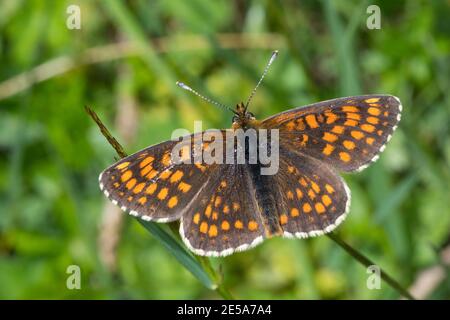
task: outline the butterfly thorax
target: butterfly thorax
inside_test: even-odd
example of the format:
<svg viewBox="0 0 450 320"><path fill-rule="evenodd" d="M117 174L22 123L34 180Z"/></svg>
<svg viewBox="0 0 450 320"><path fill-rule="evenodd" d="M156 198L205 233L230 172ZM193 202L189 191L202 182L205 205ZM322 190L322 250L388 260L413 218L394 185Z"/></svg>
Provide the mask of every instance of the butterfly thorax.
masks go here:
<svg viewBox="0 0 450 320"><path fill-rule="evenodd" d="M247 111L247 109L243 102L242 102L236 105L236 107L235 114L232 119L232 129L243 129L245 130L251 128L258 128L260 124L260 121L256 120L256 119L252 113Z"/></svg>

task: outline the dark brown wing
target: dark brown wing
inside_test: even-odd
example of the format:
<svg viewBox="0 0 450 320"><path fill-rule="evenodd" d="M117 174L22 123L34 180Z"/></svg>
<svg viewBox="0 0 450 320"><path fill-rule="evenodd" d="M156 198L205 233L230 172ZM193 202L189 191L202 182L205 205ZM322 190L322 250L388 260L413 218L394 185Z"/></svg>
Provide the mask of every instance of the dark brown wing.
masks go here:
<svg viewBox="0 0 450 320"><path fill-rule="evenodd" d="M195 200L182 218L180 226L180 233L186 245L196 254L210 256L225 256L237 251L250 249L263 241L264 229L256 202L254 191L250 184L246 165L228 165L224 164L209 180L204 190Z"/></svg>
<svg viewBox="0 0 450 320"><path fill-rule="evenodd" d="M100 188L110 200L124 211L128 211L131 215L138 216L145 220L160 222L173 221L179 219L204 188L209 176L213 175L215 171L219 169L219 165L215 164L195 163L194 158L195 144L205 133L199 133L186 137L182 140L168 141L146 148L117 162L102 172L99 177ZM200 148L204 148L205 144L200 144ZM217 131L224 135L224 131ZM190 162L185 159L190 158Z"/></svg>
<svg viewBox="0 0 450 320"><path fill-rule="evenodd" d="M273 176L273 188L278 197L278 218L285 237L294 237L303 238L320 235L331 231L343 221L348 211L350 203L350 191L341 177L328 165L323 162L308 156L287 149L280 146L280 168L278 174Z"/></svg>
<svg viewBox="0 0 450 320"><path fill-rule="evenodd" d="M275 115L262 121L263 128L280 130L280 141L286 142L289 147L320 160L342 171L356 171L361 170L378 158L378 154L382 151L389 140L400 119L401 105L398 98L388 95L366 95L330 100L291 110Z"/></svg>

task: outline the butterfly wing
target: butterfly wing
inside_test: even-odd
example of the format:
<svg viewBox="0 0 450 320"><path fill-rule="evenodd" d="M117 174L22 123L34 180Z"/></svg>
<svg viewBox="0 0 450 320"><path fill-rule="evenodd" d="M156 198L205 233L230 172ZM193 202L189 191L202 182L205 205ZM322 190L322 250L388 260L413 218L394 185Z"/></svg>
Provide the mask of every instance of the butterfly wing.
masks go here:
<svg viewBox="0 0 450 320"><path fill-rule="evenodd" d="M275 115L262 121L261 128L280 129L280 140L302 153L323 161L342 171L358 171L363 169L378 158L378 154L383 150L400 120L401 106L399 99L389 95L366 95L330 100L291 110Z"/></svg>
<svg viewBox="0 0 450 320"><path fill-rule="evenodd" d="M280 169L278 174L274 175L273 189L278 195L278 218L285 237L294 237L303 238L320 235L331 231L343 221L348 211L350 203L350 191L341 177L327 164L309 156L304 155L280 146Z"/></svg>
<svg viewBox="0 0 450 320"><path fill-rule="evenodd" d="M216 164L193 163L195 146L204 133L198 133L179 140L171 140L144 149L119 161L103 171L99 177L100 188L110 200L124 211L128 211L131 215L138 216L145 220L160 222L167 222L179 219L204 188L209 176L213 174L220 167ZM191 164L180 161L185 160L190 156ZM174 154L175 150L178 150L178 154ZM203 148L203 144L198 145Z"/></svg>
<svg viewBox="0 0 450 320"><path fill-rule="evenodd" d="M211 256L225 256L237 251L242 251L253 247L263 241L264 229L258 207L245 165L228 165L224 164L209 180L204 190L182 218L180 226L180 233L186 245L197 254Z"/></svg>

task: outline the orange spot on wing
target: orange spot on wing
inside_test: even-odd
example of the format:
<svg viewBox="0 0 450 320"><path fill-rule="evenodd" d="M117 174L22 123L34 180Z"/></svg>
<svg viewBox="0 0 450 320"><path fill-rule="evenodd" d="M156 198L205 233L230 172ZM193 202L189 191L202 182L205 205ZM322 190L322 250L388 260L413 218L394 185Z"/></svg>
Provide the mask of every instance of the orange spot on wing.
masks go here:
<svg viewBox="0 0 450 320"><path fill-rule="evenodd" d="M208 230L208 224L206 222L202 222L200 225L200 232L206 234Z"/></svg>
<svg viewBox="0 0 450 320"><path fill-rule="evenodd" d="M324 140L328 142L333 142L337 140L338 138L337 136L328 132L324 132L324 134L322 138Z"/></svg>
<svg viewBox="0 0 450 320"><path fill-rule="evenodd" d="M287 224L288 220L288 216L285 214L281 214L280 217L280 224L283 225Z"/></svg>
<svg viewBox="0 0 450 320"><path fill-rule="evenodd" d="M313 181L311 181L311 185L313 189L316 193L319 193L320 191L320 187Z"/></svg>
<svg viewBox="0 0 450 320"><path fill-rule="evenodd" d="M343 106L342 109L343 112L357 112L359 111L357 107L355 106Z"/></svg>
<svg viewBox="0 0 450 320"><path fill-rule="evenodd" d="M235 203L237 202L233 203L233 209L234 211L238 211L240 208L240 207L239 203Z"/></svg>
<svg viewBox="0 0 450 320"><path fill-rule="evenodd" d="M121 181L124 182L128 181L132 176L133 175L131 170L128 170L124 172L121 176Z"/></svg>
<svg viewBox="0 0 450 320"><path fill-rule="evenodd" d="M139 166L141 169L145 167L149 164L153 162L154 161L154 157L149 156L145 158L140 162Z"/></svg>
<svg viewBox="0 0 450 320"><path fill-rule="evenodd" d="M326 144L326 145L322 152L326 155L328 155L326 156L330 155L335 148L335 147L330 144Z"/></svg>
<svg viewBox="0 0 450 320"><path fill-rule="evenodd" d="M304 147L305 147L309 139L309 136L305 134L302 134L302 141L300 143L301 146Z"/></svg>
<svg viewBox="0 0 450 320"><path fill-rule="evenodd" d="M334 192L335 190L331 185L327 184L326 183L325 187L328 193L330 193L330 194Z"/></svg>
<svg viewBox="0 0 450 320"><path fill-rule="evenodd" d="M210 204L206 207L205 211L205 215L209 218L211 216L212 208Z"/></svg>
<svg viewBox="0 0 450 320"><path fill-rule="evenodd" d="M374 143L375 139L371 137L367 137L369 138L366 138L366 143L370 145L372 145Z"/></svg>
<svg viewBox="0 0 450 320"><path fill-rule="evenodd" d="M379 123L379 119L375 117L367 117L366 121L371 124L377 124Z"/></svg>
<svg viewBox="0 0 450 320"><path fill-rule="evenodd" d="M171 177L170 179L170 183L174 183L180 181L184 174L181 170L177 170Z"/></svg>
<svg viewBox="0 0 450 320"><path fill-rule="evenodd" d="M168 188L162 188L158 194L157 197L158 199L163 200L167 197L168 193Z"/></svg>
<svg viewBox="0 0 450 320"><path fill-rule="evenodd" d="M358 125L358 121L351 119L349 119L345 121L344 125L347 126L356 126Z"/></svg>
<svg viewBox="0 0 450 320"><path fill-rule="evenodd" d="M302 177L299 181L302 186L306 187L308 185L305 179Z"/></svg>
<svg viewBox="0 0 450 320"><path fill-rule="evenodd" d="M146 176L147 179L152 179L156 176L157 176L159 172L156 170L151 170Z"/></svg>
<svg viewBox="0 0 450 320"><path fill-rule="evenodd" d="M334 113L330 112L326 112L325 114L326 118L326 122L327 124L331 124L335 122L338 118L338 116Z"/></svg>
<svg viewBox="0 0 450 320"><path fill-rule="evenodd" d="M170 166L171 162L171 158L170 153L166 152L163 156L161 160L161 163L166 167Z"/></svg>
<svg viewBox="0 0 450 320"><path fill-rule="evenodd" d="M243 224L242 221L238 220L237 219L234 225L236 229L241 229L243 228Z"/></svg>
<svg viewBox="0 0 450 320"><path fill-rule="evenodd" d="M223 221L221 224L221 229L225 231L228 231L230 228L230 223L229 225L228 221Z"/></svg>
<svg viewBox="0 0 450 320"><path fill-rule="evenodd" d="M160 175L160 177L159 178L163 180L166 180L172 173L172 171L168 170L164 170Z"/></svg>
<svg viewBox="0 0 450 320"><path fill-rule="evenodd" d="M368 124L362 124L361 127L361 129L367 132L373 132L375 129L376 128L372 125Z"/></svg>
<svg viewBox="0 0 450 320"><path fill-rule="evenodd" d="M343 143L344 147L349 150L353 150L355 148L355 144L354 142L349 140L345 140Z"/></svg>
<svg viewBox="0 0 450 320"><path fill-rule="evenodd" d="M316 195L312 189L309 189L308 194L308 196L312 199L313 199L317 196Z"/></svg>
<svg viewBox="0 0 450 320"><path fill-rule="evenodd" d="M285 124L287 125L285 125L287 130L289 131L293 131L295 129L296 125L297 124L293 121L290 121Z"/></svg>
<svg viewBox="0 0 450 320"><path fill-rule="evenodd" d="M316 119L315 115L311 114L305 117L305 119L307 123L310 128L317 128L319 126L316 120Z"/></svg>
<svg viewBox="0 0 450 320"><path fill-rule="evenodd" d="M290 214L291 212L291 216L293 217L295 217L299 216L299 210L296 208L292 208Z"/></svg>
<svg viewBox="0 0 450 320"><path fill-rule="evenodd" d="M339 155L340 159L344 162L349 162L351 160L351 156L346 152L340 152Z"/></svg>
<svg viewBox="0 0 450 320"><path fill-rule="evenodd" d="M130 163L131 162L124 162L120 163L120 164L116 166L117 167L115 168L120 170L128 167Z"/></svg>
<svg viewBox="0 0 450 320"><path fill-rule="evenodd" d="M178 190L182 191L184 193L188 192L191 189L191 185L183 182L180 182L178 186Z"/></svg>
<svg viewBox="0 0 450 320"><path fill-rule="evenodd" d="M126 185L126 188L130 190L131 189L134 187L137 181L134 177L133 179L129 180Z"/></svg>
<svg viewBox="0 0 450 320"><path fill-rule="evenodd" d="M169 200L167 205L169 208L173 208L174 207L178 204L178 200L177 196L172 196Z"/></svg>
<svg viewBox="0 0 450 320"><path fill-rule="evenodd" d="M200 219L200 212L199 214L198 212L194 214L193 221L195 224L198 224Z"/></svg>
<svg viewBox="0 0 450 320"><path fill-rule="evenodd" d="M157 187L157 183L153 183L151 184L146 188L145 192L146 194L150 194L150 195L154 193L156 191Z"/></svg>
<svg viewBox="0 0 450 320"><path fill-rule="evenodd" d="M298 199L300 199L304 196L303 195L302 191L298 188L296 188L296 194Z"/></svg>
<svg viewBox="0 0 450 320"><path fill-rule="evenodd" d="M287 214L282 213L284 214L280 215L280 224L284 225L285 224L287 223L288 219L288 218Z"/></svg>
<svg viewBox="0 0 450 320"><path fill-rule="evenodd" d="M368 109L368 113L372 115L376 116L380 115L381 112L380 109L373 107L369 107Z"/></svg>
<svg viewBox="0 0 450 320"><path fill-rule="evenodd" d="M141 182L143 183L139 183L138 186L137 184L133 190L134 193L136 194L141 192L144 188L146 184L147 183Z"/></svg>
<svg viewBox="0 0 450 320"><path fill-rule="evenodd" d="M227 187L227 183L224 179L223 182L222 180L220 185L222 188L226 188Z"/></svg>
<svg viewBox="0 0 450 320"><path fill-rule="evenodd" d="M358 140L362 139L365 135L365 134L359 131L358 131L354 130L356 131L351 131L351 136L356 139Z"/></svg>
<svg viewBox="0 0 450 320"><path fill-rule="evenodd" d="M379 101L381 99L379 98L368 98L370 99L366 99L365 102L368 103L375 103Z"/></svg>
<svg viewBox="0 0 450 320"><path fill-rule="evenodd" d="M217 196L215 200L214 206L217 208L221 204L222 200L223 199L219 196Z"/></svg>
<svg viewBox="0 0 450 320"><path fill-rule="evenodd" d="M230 213L229 212L229 206L227 205L226 204L223 208L223 212L226 214Z"/></svg>
<svg viewBox="0 0 450 320"><path fill-rule="evenodd" d="M347 119L359 120L358 121L362 118L361 117L359 114L353 113L347 113L346 116Z"/></svg>
<svg viewBox="0 0 450 320"><path fill-rule="evenodd" d="M217 226L215 225L211 225L209 229L208 235L210 236L208 237L216 237L218 233Z"/></svg>
<svg viewBox="0 0 450 320"><path fill-rule="evenodd" d="M303 212L307 213L311 212L312 209L309 203L305 203L302 208L303 210Z"/></svg>
<svg viewBox="0 0 450 320"><path fill-rule="evenodd" d="M248 228L250 231L254 231L257 230L258 226L258 223L256 221L251 220L251 222L250 220L248 224Z"/></svg>
<svg viewBox="0 0 450 320"><path fill-rule="evenodd" d="M288 199L292 200L294 197L293 193L290 191L289 190L286 194Z"/></svg>
<svg viewBox="0 0 450 320"><path fill-rule="evenodd" d="M140 198L139 197L138 202L139 204L144 205L147 201L147 197L144 196Z"/></svg>
<svg viewBox="0 0 450 320"><path fill-rule="evenodd" d="M316 203L315 206L316 211L320 214L325 212L325 208L323 204L321 203Z"/></svg>
<svg viewBox="0 0 450 320"><path fill-rule="evenodd" d="M326 205L324 206L329 206L332 202L331 198L327 195L323 195L322 198L322 202Z"/></svg>
<svg viewBox="0 0 450 320"><path fill-rule="evenodd" d="M382 130L378 130L377 133L380 137L383 133L383 131Z"/></svg>
<svg viewBox="0 0 450 320"><path fill-rule="evenodd" d="M345 128L344 126L336 125L336 127L335 125L331 131L332 132L337 134L341 134L343 133Z"/></svg>
<svg viewBox="0 0 450 320"><path fill-rule="evenodd" d="M141 176L145 176L154 168L150 165L147 166L140 171Z"/></svg>

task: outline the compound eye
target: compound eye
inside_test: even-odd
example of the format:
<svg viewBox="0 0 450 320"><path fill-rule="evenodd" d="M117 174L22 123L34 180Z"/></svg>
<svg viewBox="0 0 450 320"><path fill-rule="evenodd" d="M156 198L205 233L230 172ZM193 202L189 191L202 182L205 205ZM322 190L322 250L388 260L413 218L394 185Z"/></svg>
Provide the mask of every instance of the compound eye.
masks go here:
<svg viewBox="0 0 450 320"><path fill-rule="evenodd" d="M254 114L252 112L248 112L249 117L251 118L255 118Z"/></svg>
<svg viewBox="0 0 450 320"><path fill-rule="evenodd" d="M236 115L232 117L232 123L239 121L238 120L238 115L237 117Z"/></svg>

